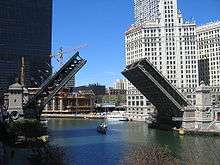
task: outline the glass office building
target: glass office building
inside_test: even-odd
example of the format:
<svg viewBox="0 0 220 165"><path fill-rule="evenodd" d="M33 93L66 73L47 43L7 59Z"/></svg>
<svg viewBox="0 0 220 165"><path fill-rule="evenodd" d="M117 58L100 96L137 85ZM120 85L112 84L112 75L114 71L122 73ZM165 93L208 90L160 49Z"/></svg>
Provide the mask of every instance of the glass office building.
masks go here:
<svg viewBox="0 0 220 165"><path fill-rule="evenodd" d="M9 85L15 82L15 79L20 77L21 69L21 57L23 56L25 60L25 67L24 71L25 75L25 86L33 86L40 85L45 78L51 73L51 64L50 60L51 48L51 40L52 18L52 0L1 0L0 3L0 96L7 89Z"/></svg>

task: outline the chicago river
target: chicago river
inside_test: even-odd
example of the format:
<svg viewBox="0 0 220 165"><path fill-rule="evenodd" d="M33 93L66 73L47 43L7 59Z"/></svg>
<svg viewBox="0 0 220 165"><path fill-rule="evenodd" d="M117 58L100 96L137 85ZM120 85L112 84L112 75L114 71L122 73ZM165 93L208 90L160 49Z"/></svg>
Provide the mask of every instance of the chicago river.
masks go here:
<svg viewBox="0 0 220 165"><path fill-rule="evenodd" d="M93 164L100 165L104 164L106 165L119 164L124 159L125 155L132 151L133 148L137 146L152 146L156 145L170 150L174 156L186 161L189 161L194 164L219 164L220 160L220 137L214 137L190 135L186 135L182 136L172 132L167 132L148 128L147 123L137 122L106 121L105 121L108 125L108 131L106 135L103 135L96 132L97 125L103 122L103 120L63 119L48 119L48 126L50 139L50 143L63 147L67 164L79 164L84 165Z"/></svg>

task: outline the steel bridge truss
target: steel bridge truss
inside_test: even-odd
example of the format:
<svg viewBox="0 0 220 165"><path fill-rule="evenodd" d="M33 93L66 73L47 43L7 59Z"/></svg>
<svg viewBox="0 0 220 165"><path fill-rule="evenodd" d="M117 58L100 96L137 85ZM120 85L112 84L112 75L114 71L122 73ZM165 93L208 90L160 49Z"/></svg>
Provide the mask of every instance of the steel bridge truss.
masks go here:
<svg viewBox="0 0 220 165"><path fill-rule="evenodd" d="M58 72L51 76L44 82L40 88L32 98L30 98L28 102L23 106L24 113L24 117L27 118L39 118L45 106L65 85L86 63L87 61L82 58L79 56L79 52L76 52L61 68Z"/></svg>

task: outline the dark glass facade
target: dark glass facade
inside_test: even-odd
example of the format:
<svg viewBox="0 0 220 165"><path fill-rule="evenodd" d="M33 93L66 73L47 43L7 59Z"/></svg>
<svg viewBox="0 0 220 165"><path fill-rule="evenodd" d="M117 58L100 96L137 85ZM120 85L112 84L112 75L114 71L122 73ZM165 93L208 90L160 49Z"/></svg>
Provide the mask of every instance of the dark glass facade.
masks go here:
<svg viewBox="0 0 220 165"><path fill-rule="evenodd" d="M210 81L209 66L209 60L207 59L202 59L198 61L198 67L199 79L199 83L201 83L203 81L206 85L210 85Z"/></svg>
<svg viewBox="0 0 220 165"><path fill-rule="evenodd" d="M52 12L52 0L0 0L0 93L6 89L7 89L9 85L15 82L15 78L19 78L21 71L21 57L23 56L25 60L25 86L31 86L40 85L45 78L51 73L51 64L50 60L51 46Z"/></svg>
<svg viewBox="0 0 220 165"><path fill-rule="evenodd" d="M106 89L107 88L103 85L95 84L90 84L87 86L79 86L74 88L73 91L77 91L76 92L80 90L92 90L96 96L101 95L105 95Z"/></svg>

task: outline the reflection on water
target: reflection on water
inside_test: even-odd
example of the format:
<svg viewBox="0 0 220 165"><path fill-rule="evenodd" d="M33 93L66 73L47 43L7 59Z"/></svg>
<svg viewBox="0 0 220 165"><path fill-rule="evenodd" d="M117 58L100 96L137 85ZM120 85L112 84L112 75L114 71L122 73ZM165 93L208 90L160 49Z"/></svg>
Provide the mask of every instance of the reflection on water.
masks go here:
<svg viewBox="0 0 220 165"><path fill-rule="evenodd" d="M178 157L191 162L190 164L219 164L220 160L220 137L187 136L180 136L177 134L170 132L166 132L157 130L149 129L145 123L128 122L108 121L107 122L109 130L108 129L107 135L102 135L96 132L96 126L103 121L101 120L81 120L59 119L50 119L48 123L50 134L50 140L52 144L57 144L65 147L66 154L69 164L78 164L83 165L92 164L101 165L104 163L107 165L118 164L126 151L128 151L131 145L159 145L167 148L173 152Z"/></svg>

